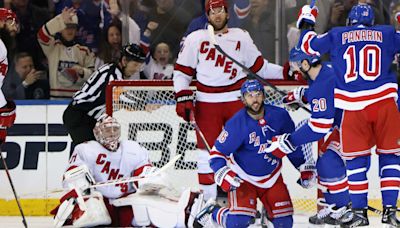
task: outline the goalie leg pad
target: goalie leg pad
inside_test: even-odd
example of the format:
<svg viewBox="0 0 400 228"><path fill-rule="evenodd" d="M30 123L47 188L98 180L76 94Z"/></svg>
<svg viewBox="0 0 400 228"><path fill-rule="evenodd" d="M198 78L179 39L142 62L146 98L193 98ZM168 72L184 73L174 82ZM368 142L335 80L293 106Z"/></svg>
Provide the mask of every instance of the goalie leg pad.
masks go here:
<svg viewBox="0 0 400 228"><path fill-rule="evenodd" d="M123 198L117 199L111 203L115 206L124 206L131 205L134 213L134 225L139 226L146 226L153 225L157 227L185 227L189 220L189 214L186 210L190 208L195 211L197 207L201 208L202 204L196 206L188 205L195 201L192 198L193 195L188 188L182 194L178 202L172 201L160 196L156 195L146 195L135 193ZM203 201L201 199L199 202Z"/></svg>
<svg viewBox="0 0 400 228"><path fill-rule="evenodd" d="M73 211L75 206L75 202L73 198L70 198L70 199L63 201L58 208L57 213L54 218L54 223L53 221L54 227L62 227Z"/></svg>
<svg viewBox="0 0 400 228"><path fill-rule="evenodd" d="M80 211L79 207L75 207L74 211L72 213L73 226L77 227L91 227L101 225L108 225L112 223L111 218L106 207L104 203L102 194L94 190L91 195L84 197L85 203L87 209L84 211Z"/></svg>

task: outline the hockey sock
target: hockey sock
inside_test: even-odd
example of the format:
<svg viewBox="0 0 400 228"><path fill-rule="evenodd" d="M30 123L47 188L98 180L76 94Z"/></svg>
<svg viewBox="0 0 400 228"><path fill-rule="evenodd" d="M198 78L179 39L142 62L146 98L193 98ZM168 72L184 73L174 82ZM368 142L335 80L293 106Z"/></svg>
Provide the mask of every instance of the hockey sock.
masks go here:
<svg viewBox="0 0 400 228"><path fill-rule="evenodd" d="M317 170L319 177L319 184L326 188L326 191L324 191L324 195L326 203L330 205L335 204L339 208L345 206L349 204L350 200L348 189L348 182L346 174L346 168L344 163L341 157L335 152L329 149L318 159L317 164Z"/></svg>
<svg viewBox="0 0 400 228"><path fill-rule="evenodd" d="M400 157L396 155L392 154L379 154L379 166L380 174L379 172L380 180L383 206L395 206L397 203L398 193L400 181Z"/></svg>
<svg viewBox="0 0 400 228"><path fill-rule="evenodd" d="M217 223L219 225L224 226L226 220L228 215L229 209L225 207L216 207L212 212L212 217L213 221Z"/></svg>
<svg viewBox="0 0 400 228"><path fill-rule="evenodd" d="M347 161L347 167L348 181L349 187L350 199L352 203L352 207L356 209L366 208L368 205L368 187L367 172L370 166L370 156L364 156L360 157L357 157Z"/></svg>
<svg viewBox="0 0 400 228"><path fill-rule="evenodd" d="M285 217L281 217L272 219L272 224L273 222L274 227L293 227L293 216L283 216Z"/></svg>

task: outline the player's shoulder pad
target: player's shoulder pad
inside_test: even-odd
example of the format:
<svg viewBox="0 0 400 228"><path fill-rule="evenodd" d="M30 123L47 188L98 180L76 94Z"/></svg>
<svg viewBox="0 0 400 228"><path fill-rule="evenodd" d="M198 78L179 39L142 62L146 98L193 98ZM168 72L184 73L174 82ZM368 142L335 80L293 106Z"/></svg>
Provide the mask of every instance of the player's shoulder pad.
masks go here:
<svg viewBox="0 0 400 228"><path fill-rule="evenodd" d="M195 31L194 31L187 35L187 37L185 39L185 43L189 43L188 42L192 43L200 40L204 40L204 38L209 36L208 34L208 30L206 29L199 29Z"/></svg>
<svg viewBox="0 0 400 228"><path fill-rule="evenodd" d="M123 152L126 153L133 155L136 155L141 154L141 151L146 150L145 148L141 146L138 142L131 140L121 140L120 143L121 148L125 151Z"/></svg>
<svg viewBox="0 0 400 228"><path fill-rule="evenodd" d="M251 37L248 31L242 28L229 28L229 33L232 33L232 36L238 36L247 37L245 38L249 37L249 38Z"/></svg>
<svg viewBox="0 0 400 228"><path fill-rule="evenodd" d="M284 113L288 113L286 109L273 105L268 104L264 104L265 111L268 112L273 112L275 116L276 115L282 114Z"/></svg>
<svg viewBox="0 0 400 228"><path fill-rule="evenodd" d="M244 107L237 112L226 122L225 126L228 126L233 124L235 126L241 126L238 124L242 123L245 123L245 116L247 115L246 110Z"/></svg>

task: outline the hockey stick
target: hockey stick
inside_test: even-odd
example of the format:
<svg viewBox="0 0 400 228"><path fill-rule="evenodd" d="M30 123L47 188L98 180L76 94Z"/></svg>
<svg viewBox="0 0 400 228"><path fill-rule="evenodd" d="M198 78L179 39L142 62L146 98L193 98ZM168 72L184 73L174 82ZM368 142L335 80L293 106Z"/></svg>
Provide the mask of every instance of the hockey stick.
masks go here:
<svg viewBox="0 0 400 228"><path fill-rule="evenodd" d="M229 55L223 50L222 49L216 41L214 33L214 28L210 23L207 27L211 42L220 53L221 53L240 67L249 75L253 78L257 79L265 85L269 86L270 87L281 95L286 97L287 93L281 90L280 89L257 74L253 72L248 68L238 61ZM312 112L307 108L303 106L299 106L308 113Z"/></svg>
<svg viewBox="0 0 400 228"><path fill-rule="evenodd" d="M211 152L211 148L206 140L205 136L204 135L199 127L196 122L193 111L190 114L190 122L195 128L195 129L198 133L202 141L206 147L206 148L209 153Z"/></svg>
<svg viewBox="0 0 400 228"><path fill-rule="evenodd" d="M16 192L10 175L8 167L4 158L2 155L2 153L0 150L0 155L4 168L4 169L6 173L10 184L16 201L18 207L21 215L22 217L22 222L25 228L29 227L27 225L27 223L21 206Z"/></svg>
<svg viewBox="0 0 400 228"><path fill-rule="evenodd" d="M96 187L100 187L118 184L134 182L140 180L151 178L160 174L172 166L182 155L178 154L173 158L166 164L162 167L153 173L150 174L144 177L135 177L121 178L119 179L102 182L99 182L90 186L92 188Z"/></svg>

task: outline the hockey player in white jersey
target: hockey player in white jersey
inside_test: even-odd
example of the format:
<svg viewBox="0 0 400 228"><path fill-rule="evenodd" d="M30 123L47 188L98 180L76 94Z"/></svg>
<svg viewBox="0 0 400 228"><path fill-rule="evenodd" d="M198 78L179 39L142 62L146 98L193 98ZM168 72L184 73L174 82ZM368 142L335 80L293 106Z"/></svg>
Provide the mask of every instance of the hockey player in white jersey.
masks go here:
<svg viewBox="0 0 400 228"><path fill-rule="evenodd" d="M212 147L226 121L232 117L244 105L240 100L240 87L247 77L245 72L237 65L216 50L206 29L201 29L188 34L182 46L176 62L173 81L177 104L176 109L177 114L188 122L192 111L193 112L198 126L203 132L208 144ZM209 22L214 28L216 40L223 50L232 57L247 67L253 72L267 79L284 79L283 67L268 62L264 59L247 31L237 28L228 28L227 24L229 17L227 0L206 0L205 5L205 11ZM204 144L197 134L197 146L201 151L198 156L198 176L200 187L203 191L207 199L216 197L216 186L213 172L208 163L208 153ZM194 109L194 94L188 87L195 76L197 80L196 105Z"/></svg>
<svg viewBox="0 0 400 228"><path fill-rule="evenodd" d="M15 112L15 103L12 101L6 100L2 91L0 89L0 141L2 144L5 140L7 134L6 129L12 126L15 120L16 115ZM12 10L4 8L0 8L0 34L6 34L11 37L15 36L18 30L18 23L16 15ZM7 51L6 45L4 42L5 37L0 37L0 88L3 84L3 81L5 77L8 70L8 66Z"/></svg>
<svg viewBox="0 0 400 228"><path fill-rule="evenodd" d="M55 216L54 225L58 227L71 224L75 227L86 227L104 225L113 227L150 226L186 227L187 223L193 223L194 217L202 205L202 196L187 189L177 199L161 197L159 191L168 187L168 183L162 174L151 177L147 176L159 169L150 165L148 151L136 142L129 140L119 140L120 134L120 125L114 118L108 116L99 121L93 130L97 141L90 141L77 145L70 159L68 167L63 178L63 187L67 193L60 200L60 205L53 212ZM91 187L94 183L132 177L145 177L133 183L121 183L107 186ZM193 208L193 216L188 215Z"/></svg>

